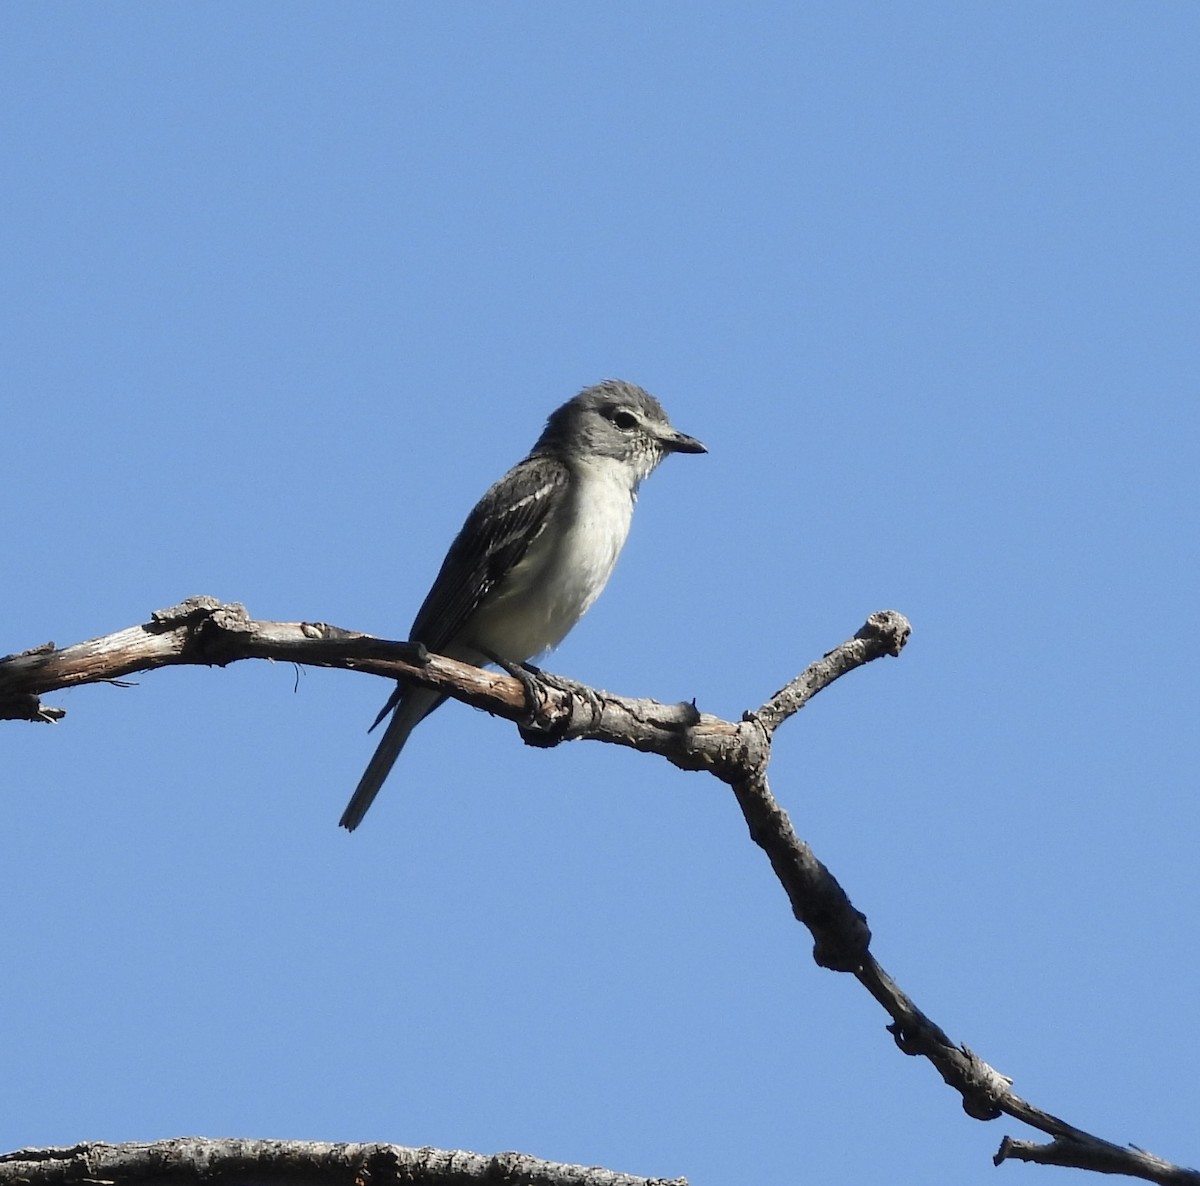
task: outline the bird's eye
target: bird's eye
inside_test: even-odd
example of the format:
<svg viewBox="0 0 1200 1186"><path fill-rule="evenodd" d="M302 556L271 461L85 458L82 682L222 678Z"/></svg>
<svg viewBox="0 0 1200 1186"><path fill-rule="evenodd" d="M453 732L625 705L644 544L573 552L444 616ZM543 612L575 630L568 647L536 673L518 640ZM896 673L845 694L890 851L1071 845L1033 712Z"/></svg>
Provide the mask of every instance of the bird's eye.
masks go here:
<svg viewBox="0 0 1200 1186"><path fill-rule="evenodd" d="M626 431L634 428L637 424L637 419L635 415L628 411L623 409L613 409L609 415L612 422L616 427Z"/></svg>

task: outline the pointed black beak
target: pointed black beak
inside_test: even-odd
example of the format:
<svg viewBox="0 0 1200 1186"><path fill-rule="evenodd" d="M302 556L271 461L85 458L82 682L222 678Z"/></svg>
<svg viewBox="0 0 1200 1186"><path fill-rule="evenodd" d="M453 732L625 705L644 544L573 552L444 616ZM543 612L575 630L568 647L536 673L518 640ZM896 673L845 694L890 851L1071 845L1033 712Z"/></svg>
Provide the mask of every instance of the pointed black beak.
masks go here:
<svg viewBox="0 0 1200 1186"><path fill-rule="evenodd" d="M698 454L707 453L708 451L705 445L695 438L672 429L669 433L664 435L660 440L667 452Z"/></svg>

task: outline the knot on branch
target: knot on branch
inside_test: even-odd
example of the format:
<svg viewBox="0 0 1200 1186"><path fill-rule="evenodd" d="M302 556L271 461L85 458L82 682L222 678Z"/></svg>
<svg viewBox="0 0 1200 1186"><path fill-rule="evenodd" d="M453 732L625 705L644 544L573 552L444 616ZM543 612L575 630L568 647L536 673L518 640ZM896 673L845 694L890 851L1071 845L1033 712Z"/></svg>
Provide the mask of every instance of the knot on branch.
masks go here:
<svg viewBox="0 0 1200 1186"><path fill-rule="evenodd" d="M853 974L858 972L868 957L872 935L865 914L853 907L841 886L830 876L834 887L825 900L825 909L819 912L812 910L804 921L814 935L813 960L819 966L834 971Z"/></svg>
<svg viewBox="0 0 1200 1186"><path fill-rule="evenodd" d="M910 637L912 630L911 624L905 616L896 611L886 610L872 613L854 637L859 640L871 643L878 648L879 653L898 657Z"/></svg>
<svg viewBox="0 0 1200 1186"><path fill-rule="evenodd" d="M983 1121L997 1119L1002 1113L1001 1103L1009 1094L1013 1079L1002 1074L964 1045L958 1048L959 1054L965 1061L961 1088L963 1110L971 1117Z"/></svg>
<svg viewBox="0 0 1200 1186"><path fill-rule="evenodd" d="M182 602L170 607L152 612L151 617L152 627L157 627L162 631L170 630L182 624L192 624L210 615L224 606L218 599L205 595L198 595L186 599ZM228 608L239 609L245 615L245 608L236 604Z"/></svg>
<svg viewBox="0 0 1200 1186"><path fill-rule="evenodd" d="M1002 1074L964 1045L955 1045L922 1014L913 1009L906 1025L898 1021L887 1027L898 1047L904 1054L927 1057L935 1065L945 1082L960 1093L963 1110L974 1119L985 1121L997 1119L1003 1112L1002 1102L1010 1097L1011 1078Z"/></svg>
<svg viewBox="0 0 1200 1186"><path fill-rule="evenodd" d="M245 606L239 603L223 603L213 597L201 595L189 598L179 604L151 613L151 628L163 632L184 629L181 653L183 661L222 666L241 656L240 650L231 645L231 637L252 632L254 627Z"/></svg>

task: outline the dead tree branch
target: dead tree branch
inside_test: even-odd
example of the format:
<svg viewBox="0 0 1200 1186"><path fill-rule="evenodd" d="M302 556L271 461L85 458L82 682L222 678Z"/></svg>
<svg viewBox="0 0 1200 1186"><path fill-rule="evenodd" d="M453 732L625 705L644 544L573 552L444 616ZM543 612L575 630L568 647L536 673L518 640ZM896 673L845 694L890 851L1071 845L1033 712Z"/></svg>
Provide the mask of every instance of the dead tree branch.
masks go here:
<svg viewBox="0 0 1200 1186"><path fill-rule="evenodd" d="M735 723L699 711L693 703L665 705L653 700L624 698L550 675L538 681L539 703L530 706L520 681L430 654L418 644L388 642L321 623L253 622L242 606L200 596L153 615L148 623L60 650L49 644L0 660L0 718L39 721L61 720L63 710L42 705L41 695L81 684L117 681L133 673L174 664L223 665L245 659L272 659L359 671L421 683L516 723L528 744L546 746L577 739L598 740L655 753L682 769L709 772L732 787L753 840L764 850L787 895L795 917L811 931L818 965L855 976L893 1019L888 1028L901 1052L928 1058L974 1119L991 1120L1006 1114L1053 1138L1045 1144L1004 1138L993 1161L1013 1159L1127 1175L1162 1184L1200 1186L1200 1173L1173 1165L1139 1149L1107 1143L1030 1104L1012 1091L1012 1080L951 1039L908 998L870 954L871 930L833 875L798 836L770 789L766 775L774 731L835 679L876 658L899 655L911 632L906 618L889 610L872 615L857 634L811 665L765 703ZM264 1142L222 1142L230 1157L275 1157L272 1169L256 1160L253 1177L301 1178L303 1167L356 1165L347 1182L366 1183L361 1157L382 1157L388 1167L411 1155L453 1160L455 1176L470 1158L489 1166L496 1161L469 1154L400 1150L394 1146L299 1145ZM63 1182L65 1156L134 1158L130 1150L162 1150L157 1146L79 1146L72 1150L26 1151L0 1158L0 1186L7 1180L44 1184ZM214 1157L210 1142L168 1142L172 1156ZM528 1181L631 1183L644 1180L612 1175L605 1177L528 1177ZM71 1180L119 1180L106 1168L79 1174L77 1162ZM465 1176L402 1178L422 1182L468 1181ZM169 1164L145 1153L157 1175ZM554 1166L554 1172L605 1174ZM8 1170L21 1157L21 1176ZM235 1176L246 1181L244 1160Z"/></svg>
<svg viewBox="0 0 1200 1186"><path fill-rule="evenodd" d="M685 1179L648 1179L601 1169L549 1162L516 1153L490 1155L383 1144L340 1144L288 1141L180 1138L151 1143L104 1144L85 1143L63 1148L28 1149L0 1155L0 1183L4 1186L190 1186L426 1186L482 1186L489 1183L526 1183L530 1186L687 1186Z"/></svg>

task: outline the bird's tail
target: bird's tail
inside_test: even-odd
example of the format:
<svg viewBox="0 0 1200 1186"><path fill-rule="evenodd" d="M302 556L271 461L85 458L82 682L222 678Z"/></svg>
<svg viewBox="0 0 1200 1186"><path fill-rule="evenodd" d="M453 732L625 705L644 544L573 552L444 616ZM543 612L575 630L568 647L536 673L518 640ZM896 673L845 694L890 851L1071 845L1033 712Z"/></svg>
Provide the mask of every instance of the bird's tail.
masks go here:
<svg viewBox="0 0 1200 1186"><path fill-rule="evenodd" d="M414 686L399 691L398 701L390 721L339 822L340 826L352 831L359 825L383 784L412 731L420 721L442 703L445 697L430 689Z"/></svg>

